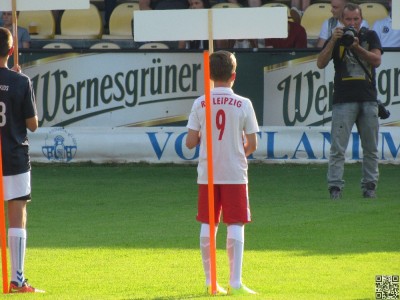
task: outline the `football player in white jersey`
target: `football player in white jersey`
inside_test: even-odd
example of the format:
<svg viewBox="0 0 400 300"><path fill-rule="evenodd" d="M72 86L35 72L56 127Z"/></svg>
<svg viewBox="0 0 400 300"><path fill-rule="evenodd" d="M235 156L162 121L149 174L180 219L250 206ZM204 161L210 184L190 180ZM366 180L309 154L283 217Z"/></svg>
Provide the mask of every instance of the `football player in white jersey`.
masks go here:
<svg viewBox="0 0 400 300"><path fill-rule="evenodd" d="M247 157L257 149L257 133L259 129L253 106L250 100L234 93L232 89L236 76L236 57L228 51L218 51L210 55L210 77L214 83L214 87L211 92L211 110L214 190L215 212L215 223L217 228L220 221L221 212L223 212L223 221L227 226L227 249L230 267L230 279L228 291L217 285L217 294L254 294L255 292L246 287L242 282L242 267L244 243L244 225L251 221L248 193ZM200 238L200 244L208 294L211 293L210 266L210 249L208 199L208 177L205 114L205 97L204 95L195 100L188 121L188 133L185 145L190 149L200 145L198 168L198 210L196 219L201 223Z"/></svg>

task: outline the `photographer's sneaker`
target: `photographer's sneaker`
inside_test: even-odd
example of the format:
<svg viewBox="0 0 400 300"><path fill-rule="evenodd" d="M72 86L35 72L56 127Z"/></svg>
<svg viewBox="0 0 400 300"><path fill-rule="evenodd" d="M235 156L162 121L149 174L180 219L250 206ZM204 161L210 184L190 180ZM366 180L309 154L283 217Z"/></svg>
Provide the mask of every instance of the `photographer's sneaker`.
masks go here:
<svg viewBox="0 0 400 300"><path fill-rule="evenodd" d="M223 288L217 284L216 289L216 293L214 294L212 293L212 289L211 286L207 286L206 290L207 292L207 294L211 295L227 295L227 291Z"/></svg>
<svg viewBox="0 0 400 300"><path fill-rule="evenodd" d="M45 291L43 290L37 289L31 286L27 283L27 279L26 279L21 287L19 287L17 283L13 281L10 282L9 293L45 293Z"/></svg>
<svg viewBox="0 0 400 300"><path fill-rule="evenodd" d="M242 284L240 288L232 288L230 285L228 288L228 295L253 295L257 294L256 292L250 289L244 285Z"/></svg>
<svg viewBox="0 0 400 300"><path fill-rule="evenodd" d="M374 183L370 182L368 183L366 183L363 189L363 197L366 198L376 198L376 185Z"/></svg>
<svg viewBox="0 0 400 300"><path fill-rule="evenodd" d="M339 200L342 196L342 192L340 188L336 186L332 186L330 187L329 188L330 198L333 200Z"/></svg>

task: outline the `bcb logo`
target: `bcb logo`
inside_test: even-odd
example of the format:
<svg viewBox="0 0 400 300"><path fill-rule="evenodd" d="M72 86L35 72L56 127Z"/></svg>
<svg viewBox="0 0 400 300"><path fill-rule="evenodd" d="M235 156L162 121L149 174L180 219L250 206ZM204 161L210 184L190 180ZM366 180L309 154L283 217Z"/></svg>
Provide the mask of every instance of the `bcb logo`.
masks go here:
<svg viewBox="0 0 400 300"><path fill-rule="evenodd" d="M42 148L42 152L47 159L52 161L63 162L67 162L71 161L74 157L77 151L77 144L75 139L72 134L68 132L62 128L56 128L51 130L48 134L45 139L45 144Z"/></svg>

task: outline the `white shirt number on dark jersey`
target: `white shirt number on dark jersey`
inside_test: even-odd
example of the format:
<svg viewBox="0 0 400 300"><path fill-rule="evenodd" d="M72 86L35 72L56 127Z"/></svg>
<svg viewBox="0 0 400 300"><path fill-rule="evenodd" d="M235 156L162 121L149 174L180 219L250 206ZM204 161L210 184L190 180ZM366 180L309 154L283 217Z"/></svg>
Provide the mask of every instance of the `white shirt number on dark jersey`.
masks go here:
<svg viewBox="0 0 400 300"><path fill-rule="evenodd" d="M6 114L5 116L6 111L6 107L5 103L1 102L0 103L0 127L4 127L6 124Z"/></svg>

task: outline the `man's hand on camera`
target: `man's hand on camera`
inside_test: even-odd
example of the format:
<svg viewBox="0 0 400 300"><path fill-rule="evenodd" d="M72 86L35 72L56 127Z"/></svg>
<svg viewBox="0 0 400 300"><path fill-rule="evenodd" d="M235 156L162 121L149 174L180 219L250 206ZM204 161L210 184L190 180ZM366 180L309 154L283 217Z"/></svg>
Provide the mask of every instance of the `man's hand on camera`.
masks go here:
<svg viewBox="0 0 400 300"><path fill-rule="evenodd" d="M339 27L335 28L332 34L332 36L331 40L334 42L336 42L336 41L341 39L343 35L343 29Z"/></svg>
<svg viewBox="0 0 400 300"><path fill-rule="evenodd" d="M354 39L353 44L348 48L355 50L359 49L360 48L359 39L358 37L354 37Z"/></svg>

